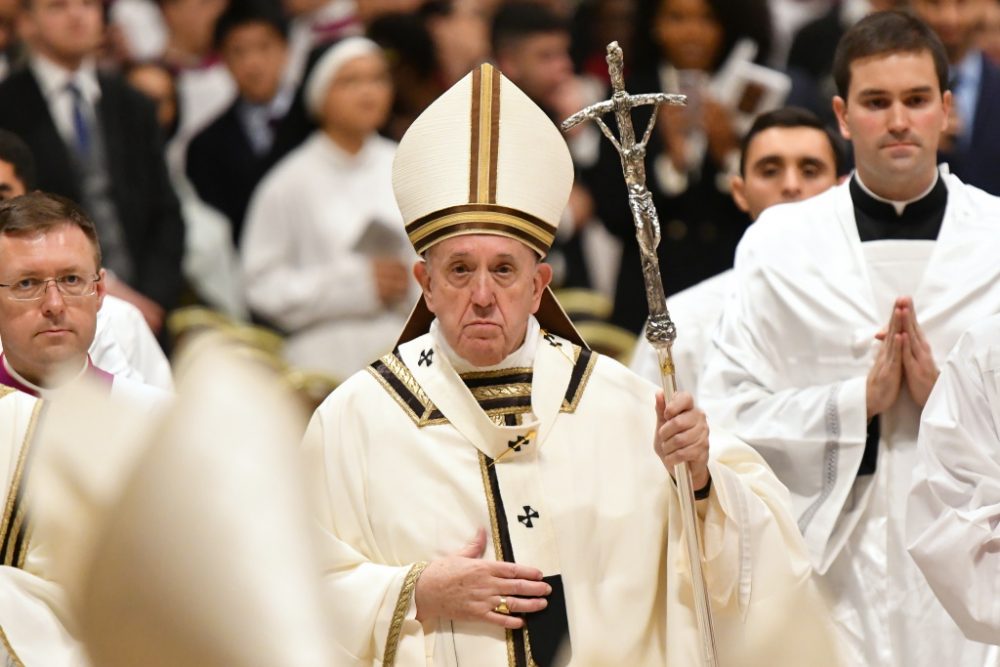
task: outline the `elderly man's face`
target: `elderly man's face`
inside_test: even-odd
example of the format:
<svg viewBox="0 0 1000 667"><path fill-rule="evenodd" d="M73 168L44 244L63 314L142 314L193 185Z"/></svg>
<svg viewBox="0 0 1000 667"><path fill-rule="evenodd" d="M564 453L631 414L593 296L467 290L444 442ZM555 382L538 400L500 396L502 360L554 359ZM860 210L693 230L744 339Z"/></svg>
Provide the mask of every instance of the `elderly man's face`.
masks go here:
<svg viewBox="0 0 1000 667"><path fill-rule="evenodd" d="M61 365L82 364L95 335L97 313L103 301L105 284L101 281L96 284L97 293L87 296L64 296L53 282L48 283L41 299L33 301L19 301L11 298L11 289L0 288L0 338L3 342L4 354L11 366L27 379L35 383L42 383ZM96 264L94 246L78 226L67 223L42 232L13 235L0 234L0 284L13 284L28 278L46 279L75 275L89 281L102 273Z"/></svg>
<svg viewBox="0 0 1000 667"><path fill-rule="evenodd" d="M463 358L476 366L486 366L498 363L520 346L524 340L529 316L537 311L544 289L551 280L551 267L538 261L533 251L523 244L510 238L493 235L465 235L443 241L429 250L426 262L418 262L413 271L422 288L428 307L436 316L447 342Z"/></svg>

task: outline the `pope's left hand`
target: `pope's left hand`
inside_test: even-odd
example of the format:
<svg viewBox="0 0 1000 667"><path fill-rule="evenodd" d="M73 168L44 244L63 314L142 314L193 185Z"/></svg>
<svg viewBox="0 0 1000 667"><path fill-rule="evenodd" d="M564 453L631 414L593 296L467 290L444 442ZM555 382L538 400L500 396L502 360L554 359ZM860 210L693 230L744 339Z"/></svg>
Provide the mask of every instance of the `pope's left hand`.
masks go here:
<svg viewBox="0 0 1000 667"><path fill-rule="evenodd" d="M679 392L665 405L663 393L658 391L656 401L657 427L654 443L654 450L672 477L675 466L682 462L687 462L692 478L693 490L702 490L709 482L708 458L709 448L709 428L704 412L695 407L693 397L688 392Z"/></svg>

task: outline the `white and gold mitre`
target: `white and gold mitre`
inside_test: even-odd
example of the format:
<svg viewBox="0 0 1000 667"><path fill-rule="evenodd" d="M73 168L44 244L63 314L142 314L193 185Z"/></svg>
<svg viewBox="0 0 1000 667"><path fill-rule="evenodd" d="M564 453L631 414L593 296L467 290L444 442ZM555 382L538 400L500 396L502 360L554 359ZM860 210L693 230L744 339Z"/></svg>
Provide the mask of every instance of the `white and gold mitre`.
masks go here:
<svg viewBox="0 0 1000 667"><path fill-rule="evenodd" d="M573 184L574 172L569 150L557 127L534 102L490 64L482 64L449 89L415 120L398 145L393 167L393 188L411 242L420 255L435 243L463 234L496 234L520 240L544 257L549 251Z"/></svg>
<svg viewBox="0 0 1000 667"><path fill-rule="evenodd" d="M398 144L393 166L393 189L411 242L419 255L440 241L462 235L489 234L505 236L524 243L542 258L549 252L573 184L574 170L567 144L551 119L527 96L490 64L482 64L444 93L415 120ZM549 288L545 289L536 316L543 328L581 345L585 344ZM426 332L434 317L421 296L405 326L398 343L406 342Z"/></svg>

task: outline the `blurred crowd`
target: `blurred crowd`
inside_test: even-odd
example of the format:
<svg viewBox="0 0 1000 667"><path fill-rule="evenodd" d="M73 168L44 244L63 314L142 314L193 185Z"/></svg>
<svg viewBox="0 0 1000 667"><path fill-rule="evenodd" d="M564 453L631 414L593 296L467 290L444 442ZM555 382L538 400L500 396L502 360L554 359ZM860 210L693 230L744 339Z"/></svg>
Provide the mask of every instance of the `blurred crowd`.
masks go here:
<svg viewBox="0 0 1000 667"><path fill-rule="evenodd" d="M626 89L634 93L661 91L686 93L686 107L661 107L647 152L647 176L661 222L660 266L668 296L727 269L750 218L730 196L732 177L740 171L740 140L758 114L789 104L812 110L834 127L832 61L835 45L847 27L872 11L907 5L938 33L948 52L956 104L941 157L965 182L1000 195L1000 132L989 121L1000 101L1000 1L991 0L315 0L0 0L0 154L0 197L38 188L81 202L98 226L110 293L136 306L165 346L167 316L181 305L202 304L234 320L266 325L285 337L284 354L295 365L344 379L391 347L419 293L410 271L414 257L391 190L394 143L432 101L481 62L490 60L557 122L610 95L605 48L614 39L624 48ZM638 333L647 315L638 252L618 154L596 126L583 124L566 134L578 175L551 255L556 287L588 289L614 303L606 317L621 329ZM635 111L638 132L649 119L649 107Z"/></svg>

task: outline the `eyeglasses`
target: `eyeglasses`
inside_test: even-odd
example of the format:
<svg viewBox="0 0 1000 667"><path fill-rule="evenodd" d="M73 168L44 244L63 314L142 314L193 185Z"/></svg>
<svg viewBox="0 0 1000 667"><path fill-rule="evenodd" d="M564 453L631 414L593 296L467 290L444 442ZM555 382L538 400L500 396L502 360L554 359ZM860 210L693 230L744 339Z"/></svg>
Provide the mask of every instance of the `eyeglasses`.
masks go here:
<svg viewBox="0 0 1000 667"><path fill-rule="evenodd" d="M74 273L52 278L22 278L10 284L0 284L1 287L9 290L8 297L13 300L20 301L33 301L42 299L46 294L49 283L53 283L61 295L68 297L82 297L94 295L97 291L96 284L102 279L98 274L89 279Z"/></svg>

